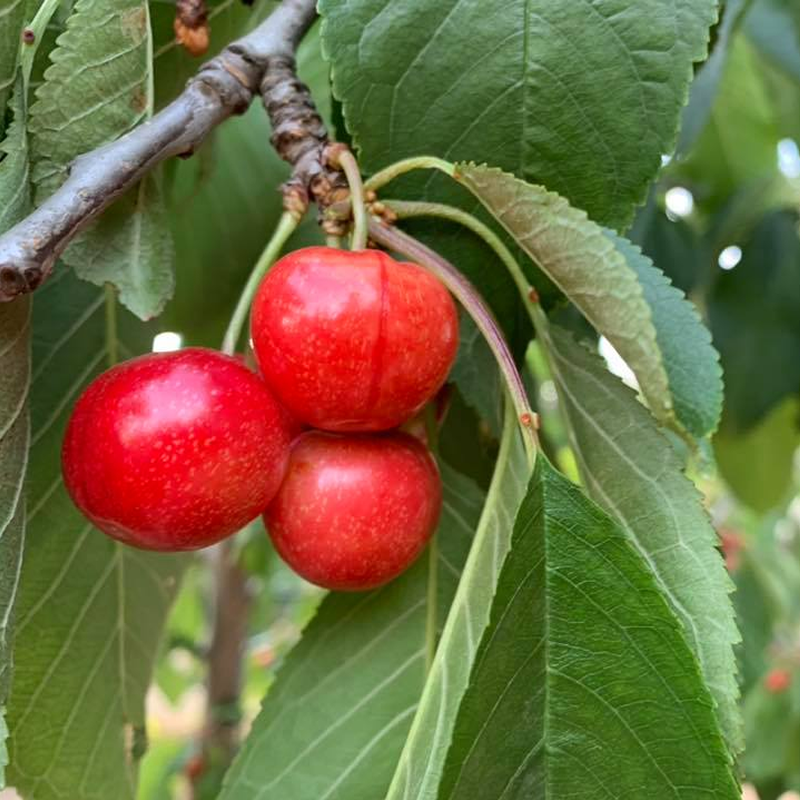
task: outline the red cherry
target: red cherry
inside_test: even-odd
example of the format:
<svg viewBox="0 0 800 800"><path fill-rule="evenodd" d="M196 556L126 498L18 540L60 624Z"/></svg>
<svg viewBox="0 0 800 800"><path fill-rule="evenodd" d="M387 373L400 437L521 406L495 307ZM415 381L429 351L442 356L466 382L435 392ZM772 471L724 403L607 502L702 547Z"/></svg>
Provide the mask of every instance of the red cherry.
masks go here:
<svg viewBox="0 0 800 800"><path fill-rule="evenodd" d="M212 350L193 348L175 352L151 354L117 365L94 380L77 402L66 432L62 454L62 466L66 486L75 504L99 528L112 537L141 548L166 551L189 550L210 545L237 531L263 511L277 491L288 463L289 437L283 412L261 379L234 359Z"/></svg>
<svg viewBox="0 0 800 800"><path fill-rule="evenodd" d="M780 668L773 668L766 676L764 680L767 691L773 694L778 694L787 690L791 682L791 675L786 669Z"/></svg>
<svg viewBox="0 0 800 800"><path fill-rule="evenodd" d="M421 553L436 527L441 506L441 483L435 463L424 446L411 436L401 433L372 436L342 436L313 431L302 435L294 444L286 477L277 496L263 517L275 547L284 560L304 578L325 588L341 590L365 590L384 584L402 573Z"/></svg>
<svg viewBox="0 0 800 800"><path fill-rule="evenodd" d="M253 303L251 331L255 353L262 375L291 413L311 426L334 431L371 431L392 428L408 418L441 388L452 365L458 345L458 320L455 304L442 283L417 265L397 262L378 250L351 252L312 246L283 257L264 278Z"/></svg>

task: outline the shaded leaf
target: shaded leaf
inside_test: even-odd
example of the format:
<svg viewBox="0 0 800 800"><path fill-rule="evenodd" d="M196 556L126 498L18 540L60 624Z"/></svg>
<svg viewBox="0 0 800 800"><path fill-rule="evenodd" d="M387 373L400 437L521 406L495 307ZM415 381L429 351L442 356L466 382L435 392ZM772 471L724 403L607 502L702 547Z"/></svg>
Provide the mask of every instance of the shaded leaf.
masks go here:
<svg viewBox="0 0 800 800"><path fill-rule="evenodd" d="M783 776L800 768L800 715L792 713L790 692L771 693L762 682L752 688L744 704L744 714L748 731L752 732L744 762L749 779L758 783Z"/></svg>
<svg viewBox="0 0 800 800"><path fill-rule="evenodd" d="M792 0L759 0L747 16L745 28L747 35L760 51L778 67L797 81L800 81L800 15Z"/></svg>
<svg viewBox="0 0 800 800"><path fill-rule="evenodd" d="M507 402L501 446L495 470L475 537L454 599L410 730L386 796L387 800L435 798L460 703L469 681L469 676L479 642L488 623L491 605L503 560L509 548L514 518L526 490L530 469L511 404Z"/></svg>
<svg viewBox="0 0 800 800"><path fill-rule="evenodd" d="M703 273L710 259L706 243L687 222L680 218L670 219L656 199L655 192L652 192L648 204L639 211L635 222L628 236L658 268L664 272L678 289L688 294L703 277Z"/></svg>
<svg viewBox="0 0 800 800"><path fill-rule="evenodd" d="M515 523L511 546L503 565L491 613L459 713L438 799L442 800L603 797L624 798L661 797L686 798L711 797L738 800L740 793L717 727L712 702L678 622L664 600L644 560L633 549L618 526L541 456Z"/></svg>
<svg viewBox="0 0 800 800"><path fill-rule="evenodd" d="M792 473L795 452L800 445L800 402L797 397L788 397L773 408L755 427L744 433L728 432L724 424L714 437L714 450L718 467L722 476L740 500L761 513L769 511L789 499L793 484Z"/></svg>
<svg viewBox="0 0 800 800"><path fill-rule="evenodd" d="M14 625L14 610L23 555L25 520L24 482L28 457L29 425L27 403L30 369L30 303L27 298L4 307L0 313L0 708L5 704L11 683L12 652Z"/></svg>
<svg viewBox="0 0 800 800"><path fill-rule="evenodd" d="M140 0L79 0L50 57L52 61L31 111L32 156L38 203L56 189L65 179L68 167L75 157L120 136L151 115L153 106L151 64L152 45L147 2ZM62 260L75 268L77 275L99 285L109 282L118 288L121 301L143 320L158 314L173 291L172 256L170 237L161 203L158 176L154 172L124 196L70 244Z"/></svg>
<svg viewBox="0 0 800 800"><path fill-rule="evenodd" d="M557 390L573 436L573 446L582 479L590 496L614 517L651 570L655 581L683 625L688 644L699 662L707 684L716 702L721 729L733 750L741 749L741 728L737 706L738 692L733 645L740 641L729 596L733 587L718 551L718 541L696 487L684 476L679 456L632 392L606 370L602 360L555 326L546 340Z"/></svg>
<svg viewBox="0 0 800 800"><path fill-rule="evenodd" d="M17 607L16 670L8 711L11 757L9 780L29 800L93 800L98 797L133 799L136 767L143 737L144 697L164 619L175 590L181 560L171 555L146 553L117 544L91 527L71 503L61 480L60 453L63 431L72 406L83 387L118 354L124 358L147 349L152 334L121 309L115 327L110 293L78 280L64 267L37 291L34 306L33 380L31 394L32 435L28 479L28 523L26 548Z"/></svg>
<svg viewBox="0 0 800 800"><path fill-rule="evenodd" d="M246 800L258 797L313 797L317 800L371 800L384 795L411 722L425 680L426 626L430 572L429 554L424 554L414 567L397 580L370 593L328 595L280 672L226 781L221 800ZM444 508L437 536L437 619L440 629L454 595L484 498L472 482L444 467Z"/></svg>
<svg viewBox="0 0 800 800"><path fill-rule="evenodd" d="M601 334L605 335L634 371L653 412L662 423L684 428L698 438L715 428L721 408L722 390L717 356L695 310L638 249L620 236L591 222L582 211L572 208L564 199L538 186L527 184L493 168L458 165L459 180L474 192L529 256L551 278ZM680 330L680 339L674 340L675 330Z"/></svg>
<svg viewBox="0 0 800 800"><path fill-rule="evenodd" d="M463 396L468 403L489 425L493 434L499 436L502 423L502 402L503 390L496 362L489 346L472 319L467 313L461 313L459 324L459 350L449 378L457 384Z"/></svg>
<svg viewBox="0 0 800 800"><path fill-rule="evenodd" d="M681 129L677 149L678 155L684 155L689 151L708 121L724 71L731 40L738 31L754 0L726 0L723 15L718 27L716 41L713 51L696 75L692 83L688 103L683 112Z"/></svg>
<svg viewBox="0 0 800 800"><path fill-rule="evenodd" d="M731 433L743 432L755 425L784 398L800 391L800 313L800 238L798 234L798 215L792 211L777 211L766 215L761 219L750 237L740 243L744 256L734 270L718 272L707 298L708 317L716 346L720 353L726 377L726 425Z"/></svg>
<svg viewBox="0 0 800 800"><path fill-rule="evenodd" d="M27 402L30 376L30 326L31 304L28 297L0 307L0 790L4 785L4 767L8 763L5 740L7 735L4 713L12 678L12 652L16 602L24 547L25 517L24 487L30 430ZM24 214L29 204L27 144L24 128L25 116L23 83L18 72L13 104L14 116L0 150L0 233L11 226Z"/></svg>
<svg viewBox="0 0 800 800"><path fill-rule="evenodd" d="M718 211L731 196L745 184L763 180L777 174L776 146L779 140L774 100L769 96L757 52L743 36L735 36L730 44L724 72L708 122L686 160L674 164L671 170L673 179L690 187L700 208L708 212Z"/></svg>
<svg viewBox="0 0 800 800"><path fill-rule="evenodd" d="M416 0L388 4L382 0L323 0L320 4L326 53L332 63L334 92L343 102L346 121L367 172L403 157L426 153L454 160L486 160L525 179L539 182L567 197L601 223L620 229L630 220L634 206L644 200L647 185L659 168L661 154L672 150L694 63L706 57L708 30L717 15L714 0L641 0L637 3L519 0L503 3Z"/></svg>

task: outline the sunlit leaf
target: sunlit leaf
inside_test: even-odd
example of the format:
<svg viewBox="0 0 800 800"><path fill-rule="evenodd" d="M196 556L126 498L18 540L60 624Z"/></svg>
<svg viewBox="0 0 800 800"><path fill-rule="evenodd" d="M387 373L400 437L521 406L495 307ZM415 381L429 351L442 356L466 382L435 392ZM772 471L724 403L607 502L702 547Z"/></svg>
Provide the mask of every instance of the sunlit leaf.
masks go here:
<svg viewBox="0 0 800 800"><path fill-rule="evenodd" d="M653 413L662 423L683 428L699 438L716 427L722 404L722 384L717 355L694 307L634 245L606 228L601 228L559 196L493 168L462 164L458 166L458 179L474 193L522 248L612 344L635 373Z"/></svg>
<svg viewBox="0 0 800 800"><path fill-rule="evenodd" d="M696 657L716 703L721 729L733 750L741 749L741 727L737 705L738 691L733 645L739 641L729 594L733 588L717 549L718 541L696 487L684 476L678 455L631 390L606 370L601 358L573 340L569 333L554 327L542 343L548 348L561 404L573 434L572 446L589 495L614 517L652 571L655 582L682 623L689 646Z"/></svg>
<svg viewBox="0 0 800 800"><path fill-rule="evenodd" d="M516 519L511 545L500 573L489 624L483 634L467 690L458 715L438 800L606 797L722 798L737 800L741 794L716 724L713 705L679 623L663 598L645 560L634 551L621 529L566 478L554 471L542 455Z"/></svg>

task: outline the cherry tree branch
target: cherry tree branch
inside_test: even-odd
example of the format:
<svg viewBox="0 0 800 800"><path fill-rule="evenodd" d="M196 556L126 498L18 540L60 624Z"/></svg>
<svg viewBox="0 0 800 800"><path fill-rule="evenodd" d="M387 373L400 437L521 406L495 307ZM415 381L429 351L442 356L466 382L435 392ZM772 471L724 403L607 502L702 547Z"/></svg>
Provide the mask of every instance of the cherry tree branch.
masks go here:
<svg viewBox="0 0 800 800"><path fill-rule="evenodd" d="M50 273L56 260L72 238L113 202L161 162L171 157L191 155L213 129L232 115L244 112L256 94L262 92L262 82L269 84L271 94L281 97L284 105L291 105L297 94L293 55L301 39L316 17L315 0L284 0L269 18L247 35L232 43L216 57L203 65L181 95L152 118L115 141L76 158L65 183L26 218L0 236L0 301L8 301L37 288Z"/></svg>

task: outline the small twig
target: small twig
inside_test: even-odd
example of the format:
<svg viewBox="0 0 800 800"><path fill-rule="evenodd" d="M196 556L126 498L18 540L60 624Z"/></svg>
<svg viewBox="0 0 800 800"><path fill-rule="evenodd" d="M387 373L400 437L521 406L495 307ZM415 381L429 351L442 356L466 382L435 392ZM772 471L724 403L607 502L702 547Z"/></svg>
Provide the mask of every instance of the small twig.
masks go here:
<svg viewBox="0 0 800 800"><path fill-rule="evenodd" d="M243 668L242 664L252 597L247 585L247 576L236 560L231 540L229 539L217 546L214 553L214 581L215 591L213 635L208 654L209 673L206 720L201 743L201 775L221 776L235 754L238 745L241 718L240 701Z"/></svg>
<svg viewBox="0 0 800 800"><path fill-rule="evenodd" d="M142 177L165 159L178 155L190 155L216 126L232 115L246 110L266 75L269 80L274 65L293 64L293 53L316 16L315 0L284 0L271 16L249 34L228 46L220 55L203 65L181 95L151 119L117 140L76 159L64 184L27 217L0 237L0 301L7 301L35 289L50 273L56 260L73 237ZM282 92L279 82L275 92Z"/></svg>
<svg viewBox="0 0 800 800"><path fill-rule="evenodd" d="M348 200L349 192L343 173L333 164L328 151L340 149L342 145L331 143L325 124L318 112L307 86L297 78L295 59L290 56L277 56L271 59L261 85L262 100L272 123L271 143L280 157L292 166L292 176L282 187L285 209L301 217L313 200L320 209L322 227L327 235L342 236L347 232L346 220L333 218L325 214L326 209L334 203Z"/></svg>

